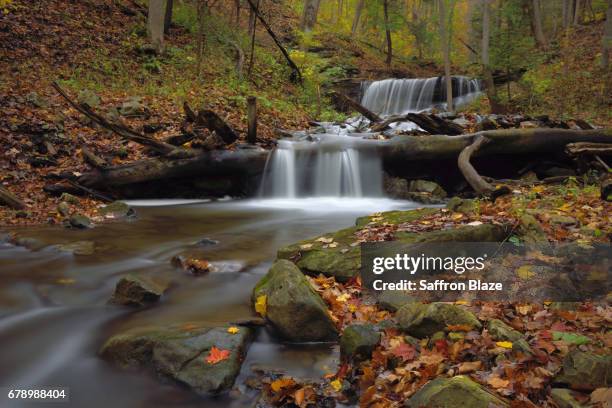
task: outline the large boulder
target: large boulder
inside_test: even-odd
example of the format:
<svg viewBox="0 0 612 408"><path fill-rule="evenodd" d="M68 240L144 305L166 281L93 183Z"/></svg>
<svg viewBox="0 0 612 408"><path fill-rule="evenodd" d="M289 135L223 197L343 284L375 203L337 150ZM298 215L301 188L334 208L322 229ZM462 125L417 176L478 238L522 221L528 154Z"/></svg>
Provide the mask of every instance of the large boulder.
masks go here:
<svg viewBox="0 0 612 408"><path fill-rule="evenodd" d="M395 315L401 329L411 335L420 338L428 337L437 332L446 330L448 325L467 325L479 330L482 326L478 319L470 312L458 306L444 303L423 304L418 302L407 304L400 308Z"/></svg>
<svg viewBox="0 0 612 408"><path fill-rule="evenodd" d="M160 282L144 276L136 275L129 275L121 278L117 283L116 287L110 302L114 304L130 306L143 306L157 302L168 286L166 282Z"/></svg>
<svg viewBox="0 0 612 408"><path fill-rule="evenodd" d="M583 405L581 404L575 399L570 390L561 388L552 388L550 394L553 400L559 408L583 408Z"/></svg>
<svg viewBox="0 0 612 408"><path fill-rule="evenodd" d="M284 339L298 342L335 340L338 334L337 330L330 317L328 309L325 303L312 287L307 279L295 264L287 260L278 260L273 265L269 272L258 284L254 290L254 297L256 301L262 296L266 295L266 318Z"/></svg>
<svg viewBox="0 0 612 408"><path fill-rule="evenodd" d="M598 355L588 352L575 350L567 354L564 359L561 372L554 378L554 383L567 384L576 389L594 389L600 387L610 387L612 384L612 355Z"/></svg>
<svg viewBox="0 0 612 408"><path fill-rule="evenodd" d="M438 378L428 383L404 403L407 408L454 408L458 407L473 408L509 407L507 403L477 383L465 376L459 376L448 378Z"/></svg>
<svg viewBox="0 0 612 408"><path fill-rule="evenodd" d="M436 183L432 181L422 180L412 180L409 185L409 191L419 193L428 193L433 197L438 199L442 199L447 197L447 193L441 186Z"/></svg>
<svg viewBox="0 0 612 408"><path fill-rule="evenodd" d="M376 327L372 324L367 323L365 324L352 324L344 329L340 342L340 347L341 355L347 359L354 359L359 360L371 357L372 352L380 340L380 334Z"/></svg>
<svg viewBox="0 0 612 408"><path fill-rule="evenodd" d="M111 337L101 348L100 356L123 369L136 369L149 368L163 378L169 378L189 387L199 394L219 393L231 388L240 371L241 364L253 334L251 329L242 326L236 334L229 333L227 327L207 328L194 328L190 325L159 328L138 329ZM213 364L207 360L212 348L230 352L227 358Z"/></svg>

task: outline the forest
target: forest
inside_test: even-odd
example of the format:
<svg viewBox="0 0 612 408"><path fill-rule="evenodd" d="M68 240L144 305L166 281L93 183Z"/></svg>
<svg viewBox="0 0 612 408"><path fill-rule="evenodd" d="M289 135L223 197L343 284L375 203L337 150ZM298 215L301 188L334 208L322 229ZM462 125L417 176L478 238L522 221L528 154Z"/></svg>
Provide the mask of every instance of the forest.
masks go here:
<svg viewBox="0 0 612 408"><path fill-rule="evenodd" d="M612 406L612 309L610 292L612 221L612 0L0 0L0 393L0 406L27 406L34 402L62 402L71 406L164 407L490 407L603 408Z"/></svg>

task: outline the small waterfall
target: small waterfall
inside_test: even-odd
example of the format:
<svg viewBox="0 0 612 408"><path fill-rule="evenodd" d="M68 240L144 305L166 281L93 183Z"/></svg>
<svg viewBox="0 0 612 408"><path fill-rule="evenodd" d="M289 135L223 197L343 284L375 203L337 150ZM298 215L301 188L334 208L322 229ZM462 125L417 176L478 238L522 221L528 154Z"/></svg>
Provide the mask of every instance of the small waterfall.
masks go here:
<svg viewBox="0 0 612 408"><path fill-rule="evenodd" d="M442 77L432 78L398 79L389 79L367 83L362 86L362 95L361 104L374 112L384 116L403 114L411 112L418 112L430 109L436 105L444 106L445 98L445 88L442 84ZM453 79L453 99L457 105L468 102L481 92L481 88L478 80L456 75Z"/></svg>
<svg viewBox="0 0 612 408"><path fill-rule="evenodd" d="M382 164L374 149L369 148L368 143L357 143L353 137L323 134L318 142L280 140L277 148L268 159L261 188L260 195L265 197L286 198L309 197L378 197L382 195Z"/></svg>

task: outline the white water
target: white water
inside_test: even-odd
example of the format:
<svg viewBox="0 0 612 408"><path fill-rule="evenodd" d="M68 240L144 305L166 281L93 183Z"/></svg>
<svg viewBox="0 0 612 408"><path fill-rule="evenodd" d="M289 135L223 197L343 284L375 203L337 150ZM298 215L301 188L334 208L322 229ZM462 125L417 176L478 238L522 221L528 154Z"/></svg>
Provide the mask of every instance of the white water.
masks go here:
<svg viewBox="0 0 612 408"><path fill-rule="evenodd" d="M430 109L436 105L444 108L445 94L445 88L437 76L433 78L395 79L388 79L364 84L361 104L372 111L384 116L403 114L411 112L419 112ZM481 88L478 80L465 77L456 76L453 99L457 106L469 102L480 94ZM441 88L439 101L434 100L435 92L437 83Z"/></svg>

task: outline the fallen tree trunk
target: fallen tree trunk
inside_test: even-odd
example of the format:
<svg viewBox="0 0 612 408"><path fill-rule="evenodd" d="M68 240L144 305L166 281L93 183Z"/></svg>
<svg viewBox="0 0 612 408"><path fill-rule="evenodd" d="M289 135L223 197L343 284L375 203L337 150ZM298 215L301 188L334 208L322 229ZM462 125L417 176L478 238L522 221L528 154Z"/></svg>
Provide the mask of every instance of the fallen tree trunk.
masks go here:
<svg viewBox="0 0 612 408"><path fill-rule="evenodd" d="M612 143L593 143L584 142L580 143L572 143L567 145L566 150L568 154L576 156L582 154L586 154L602 156L612 156Z"/></svg>
<svg viewBox="0 0 612 408"><path fill-rule="evenodd" d="M241 175L257 174L263 172L269 151L255 147L254 149L220 150L205 152L195 157L178 159L158 158L143 160L120 166L101 169L84 174L77 179L78 183L84 186L101 189L159 180L190 177L196 178L210 176Z"/></svg>
<svg viewBox="0 0 612 408"><path fill-rule="evenodd" d="M570 130L554 128L544 128L542 129L506 129L494 130L456 136L438 135L433 135L425 137L417 136L396 136L386 143L378 145L379 151L385 161L395 160L400 161L410 160L419 161L457 158L461 151L471 144L475 137L482 135L492 141L477 151L473 156L477 157L498 154L514 154L562 152L569 143L585 142L600 143L612 143L612 129L582 130Z"/></svg>
<svg viewBox="0 0 612 408"><path fill-rule="evenodd" d="M382 122L382 118L378 115L365 107L356 101L341 93L334 91L330 94L335 98L341 103L348 106L362 115L368 119L373 122Z"/></svg>
<svg viewBox="0 0 612 408"><path fill-rule="evenodd" d="M434 114L414 113L409 113L405 115L397 115L391 116L380 122L372 126L370 130L373 132L378 132L386 130L392 123L410 121L416 124L428 133L431 134L459 135L463 133L464 129L460 126L448 120L441 118Z"/></svg>
<svg viewBox="0 0 612 408"><path fill-rule="evenodd" d="M474 139L473 143L463 149L459 155L458 160L458 166L466 180L479 195L489 194L494 190L493 186L486 182L477 172L470 162L472 155L478 151L483 146L489 143L491 140L481 135L477 135Z"/></svg>
<svg viewBox="0 0 612 408"><path fill-rule="evenodd" d="M10 192L1 185L0 186L0 205L5 205L13 209L20 210L26 207L25 203L16 196Z"/></svg>

